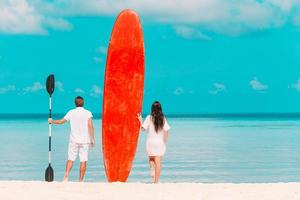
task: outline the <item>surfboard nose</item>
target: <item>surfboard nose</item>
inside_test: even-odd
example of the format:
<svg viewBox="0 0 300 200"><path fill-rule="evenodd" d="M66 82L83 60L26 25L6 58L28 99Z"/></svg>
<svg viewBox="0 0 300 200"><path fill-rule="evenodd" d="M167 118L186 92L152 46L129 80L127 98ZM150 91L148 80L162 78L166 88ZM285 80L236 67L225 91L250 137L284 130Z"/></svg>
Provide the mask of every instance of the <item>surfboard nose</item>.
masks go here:
<svg viewBox="0 0 300 200"><path fill-rule="evenodd" d="M115 45L120 48L130 48L134 47L134 48L143 46L143 35L142 28L139 17L136 12L135 12L131 10L125 10L120 13L117 18L112 32L112 36L110 41L110 45Z"/></svg>

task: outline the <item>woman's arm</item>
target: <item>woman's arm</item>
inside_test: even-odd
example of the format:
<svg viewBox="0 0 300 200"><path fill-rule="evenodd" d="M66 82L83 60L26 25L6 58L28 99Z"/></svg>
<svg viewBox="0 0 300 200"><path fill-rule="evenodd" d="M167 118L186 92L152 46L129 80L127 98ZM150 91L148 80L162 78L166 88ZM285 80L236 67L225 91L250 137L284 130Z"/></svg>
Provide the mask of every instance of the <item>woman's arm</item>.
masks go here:
<svg viewBox="0 0 300 200"><path fill-rule="evenodd" d="M59 120L54 120L51 118L49 118L48 121L50 124L64 124L67 120L63 118Z"/></svg>
<svg viewBox="0 0 300 200"><path fill-rule="evenodd" d="M165 131L167 132L164 132L164 138L163 138L165 143L166 143L169 136L169 131Z"/></svg>
<svg viewBox="0 0 300 200"><path fill-rule="evenodd" d="M138 116L137 116L140 123L140 127L142 131L146 131L145 130L142 126L143 123L141 113L139 113Z"/></svg>

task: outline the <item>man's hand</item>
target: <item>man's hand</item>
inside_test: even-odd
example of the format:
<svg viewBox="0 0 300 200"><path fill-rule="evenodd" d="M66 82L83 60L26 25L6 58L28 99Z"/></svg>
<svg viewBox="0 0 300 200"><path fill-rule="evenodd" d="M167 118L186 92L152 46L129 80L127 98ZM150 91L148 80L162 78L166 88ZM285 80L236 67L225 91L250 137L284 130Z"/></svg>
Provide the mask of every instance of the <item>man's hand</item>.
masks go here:
<svg viewBox="0 0 300 200"><path fill-rule="evenodd" d="M91 140L90 138L91 142L90 140L91 143L90 146L93 147L94 147L95 143L94 134L94 130L92 120L92 118L89 118L88 123L88 128L90 136Z"/></svg>
<svg viewBox="0 0 300 200"><path fill-rule="evenodd" d="M95 141L93 137L91 140L91 147L94 147L95 145Z"/></svg>
<svg viewBox="0 0 300 200"><path fill-rule="evenodd" d="M48 123L51 124L53 123L53 119L52 118L48 118Z"/></svg>

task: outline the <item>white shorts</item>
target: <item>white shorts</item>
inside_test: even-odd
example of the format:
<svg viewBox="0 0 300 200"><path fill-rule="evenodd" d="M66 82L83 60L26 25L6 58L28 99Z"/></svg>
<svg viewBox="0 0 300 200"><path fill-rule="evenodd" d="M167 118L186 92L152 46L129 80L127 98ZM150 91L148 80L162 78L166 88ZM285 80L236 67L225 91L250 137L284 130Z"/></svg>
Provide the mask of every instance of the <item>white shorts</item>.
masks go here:
<svg viewBox="0 0 300 200"><path fill-rule="evenodd" d="M75 161L77 157L78 151L79 153L80 162L83 162L88 161L88 158L89 144L82 144L73 142L69 142L68 155L68 160Z"/></svg>

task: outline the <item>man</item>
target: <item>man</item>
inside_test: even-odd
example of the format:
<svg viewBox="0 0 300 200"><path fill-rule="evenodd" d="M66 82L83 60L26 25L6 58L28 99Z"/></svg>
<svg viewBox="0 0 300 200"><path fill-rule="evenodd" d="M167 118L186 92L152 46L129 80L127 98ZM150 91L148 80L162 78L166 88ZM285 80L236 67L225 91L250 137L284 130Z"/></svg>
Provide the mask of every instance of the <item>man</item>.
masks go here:
<svg viewBox="0 0 300 200"><path fill-rule="evenodd" d="M77 96L75 99L76 108L69 111L62 119L58 120L54 120L51 118L48 119L48 122L54 124L63 124L68 121L70 121L70 126L71 130L70 135L68 153L68 159L66 165L66 169L64 177L64 181L68 181L69 175L73 165L73 163L76 159L78 153L79 151L80 162L79 181L81 182L83 181L86 169L86 165L88 160L88 155L89 145L94 146L95 142L94 137L94 130L92 121L92 117L93 117L91 112L83 108L84 100L81 96Z"/></svg>

